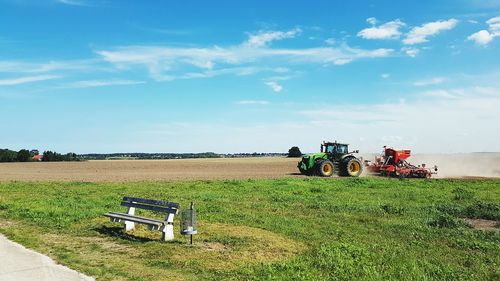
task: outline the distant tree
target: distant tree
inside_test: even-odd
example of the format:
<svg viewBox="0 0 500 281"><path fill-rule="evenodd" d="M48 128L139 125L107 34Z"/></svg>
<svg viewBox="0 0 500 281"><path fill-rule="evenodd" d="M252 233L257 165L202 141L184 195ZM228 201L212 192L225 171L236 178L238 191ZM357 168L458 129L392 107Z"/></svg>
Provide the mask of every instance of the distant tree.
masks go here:
<svg viewBox="0 0 500 281"><path fill-rule="evenodd" d="M61 154L54 151L44 151L42 161L48 162L59 161L80 161L80 159L76 154L71 152L66 154Z"/></svg>
<svg viewBox="0 0 500 281"><path fill-rule="evenodd" d="M55 158L55 154L57 153L50 151L45 151L44 150L43 155L42 161L47 162L56 161Z"/></svg>
<svg viewBox="0 0 500 281"><path fill-rule="evenodd" d="M63 156L63 161L77 161L80 159L78 159L76 154L71 152Z"/></svg>
<svg viewBox="0 0 500 281"><path fill-rule="evenodd" d="M0 162L12 162L17 161L17 153L18 152L7 149L0 149Z"/></svg>
<svg viewBox="0 0 500 281"><path fill-rule="evenodd" d="M32 157L36 155L39 155L39 150L35 149L31 149L33 150L30 150L30 154Z"/></svg>
<svg viewBox="0 0 500 281"><path fill-rule="evenodd" d="M300 147L294 146L290 148L288 152L288 157L301 157L302 155L302 153L299 148Z"/></svg>
<svg viewBox="0 0 500 281"><path fill-rule="evenodd" d="M17 161L22 162L27 162L31 160L32 156L30 155L30 151L26 149L22 149L18 152L17 153Z"/></svg>

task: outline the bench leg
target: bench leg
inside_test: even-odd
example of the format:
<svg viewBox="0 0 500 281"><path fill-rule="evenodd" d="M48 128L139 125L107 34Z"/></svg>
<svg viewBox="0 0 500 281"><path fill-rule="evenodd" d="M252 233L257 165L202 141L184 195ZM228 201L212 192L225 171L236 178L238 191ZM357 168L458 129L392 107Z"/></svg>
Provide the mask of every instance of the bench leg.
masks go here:
<svg viewBox="0 0 500 281"><path fill-rule="evenodd" d="M175 240L174 239L173 225L169 224L165 226L164 227L162 231L162 240L167 241Z"/></svg>
<svg viewBox="0 0 500 281"><path fill-rule="evenodd" d="M135 224L134 222L126 221L125 222L125 229L126 231L133 230L135 228ZM132 215L136 214L135 213L135 207L129 207L127 213L127 214Z"/></svg>
<svg viewBox="0 0 500 281"><path fill-rule="evenodd" d="M128 231L133 230L135 228L135 224L134 222L126 221L125 222L125 230Z"/></svg>
<svg viewBox="0 0 500 281"><path fill-rule="evenodd" d="M174 238L173 226L174 218L174 214L170 213L169 213L166 218L166 220L167 224L164 227L162 231L162 240L167 241L173 240Z"/></svg>

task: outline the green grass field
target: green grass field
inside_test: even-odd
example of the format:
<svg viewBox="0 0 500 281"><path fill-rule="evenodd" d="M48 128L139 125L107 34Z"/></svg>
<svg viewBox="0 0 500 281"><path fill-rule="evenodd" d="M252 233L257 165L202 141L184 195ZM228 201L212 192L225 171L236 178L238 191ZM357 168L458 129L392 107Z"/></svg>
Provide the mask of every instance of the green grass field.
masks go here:
<svg viewBox="0 0 500 281"><path fill-rule="evenodd" d="M0 183L0 233L28 247L49 255L62 264L102 280L177 280L212 279L257 280L500 280L500 235L498 229L500 218L500 180L402 180L378 178L306 179L287 178L275 180L158 182L120 183L80 183L6 182ZM126 211L118 205L123 195L172 200L186 207L194 200L198 211L199 235L195 236L195 245L189 246L187 237L179 236L177 227L175 242L160 242L160 233L140 228L131 233L124 233L120 224L112 223L101 214L110 211ZM496 230L476 230L465 224L462 218L481 218L497 221Z"/></svg>

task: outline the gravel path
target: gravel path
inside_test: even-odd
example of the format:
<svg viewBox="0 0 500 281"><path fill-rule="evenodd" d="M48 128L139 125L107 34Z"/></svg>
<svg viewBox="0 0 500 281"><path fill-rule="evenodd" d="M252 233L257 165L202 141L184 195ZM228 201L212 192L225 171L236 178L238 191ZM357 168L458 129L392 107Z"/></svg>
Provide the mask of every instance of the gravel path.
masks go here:
<svg viewBox="0 0 500 281"><path fill-rule="evenodd" d="M80 281L94 280L94 278L84 275L66 267L55 263L53 260L46 256L31 250L27 249L21 245L9 240L0 234L0 281L22 281L26 280L51 281Z"/></svg>

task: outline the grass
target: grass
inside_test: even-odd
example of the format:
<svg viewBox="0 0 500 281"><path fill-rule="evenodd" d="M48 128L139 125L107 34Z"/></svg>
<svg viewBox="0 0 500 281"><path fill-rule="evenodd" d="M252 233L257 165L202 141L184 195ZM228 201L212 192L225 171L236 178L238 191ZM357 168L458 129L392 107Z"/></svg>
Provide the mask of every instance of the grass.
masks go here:
<svg viewBox="0 0 500 281"><path fill-rule="evenodd" d="M500 235L498 230L486 231L476 230L465 224L462 218L477 218L500 221L500 180L403 180L376 178L308 179L284 178L275 180L254 180L112 183L0 182L0 232L19 243L49 255L61 263L102 280L144 280L169 278L173 280L223 279L242 280L500 280ZM119 224L109 222L102 214L109 211L125 211L118 203L123 195L167 199L188 207L190 201L195 201L198 214L199 235L195 236L195 245L189 246L187 237L180 236L176 228L176 241L168 243L159 241L160 233L149 231L141 227L131 233L125 233ZM156 214L142 213L148 217Z"/></svg>

